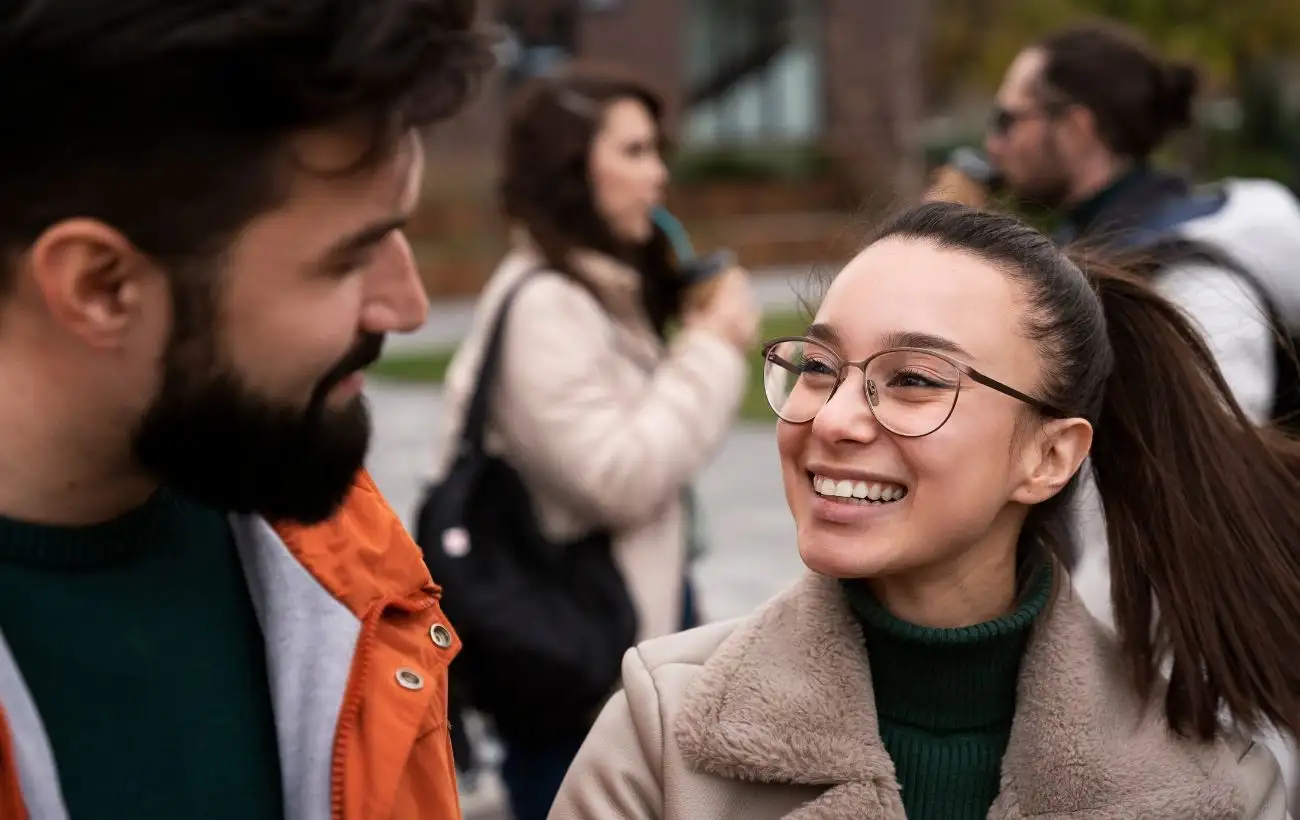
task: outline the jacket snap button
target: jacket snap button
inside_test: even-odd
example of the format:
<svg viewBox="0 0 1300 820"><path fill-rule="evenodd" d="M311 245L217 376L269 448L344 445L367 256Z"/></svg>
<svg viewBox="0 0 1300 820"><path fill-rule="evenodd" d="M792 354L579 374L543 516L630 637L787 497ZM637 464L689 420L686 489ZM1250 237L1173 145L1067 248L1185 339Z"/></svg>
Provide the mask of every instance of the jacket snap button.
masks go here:
<svg viewBox="0 0 1300 820"><path fill-rule="evenodd" d="M424 685L424 679L420 674L409 668L400 668L396 673L396 679L399 685L406 689L414 691L422 689Z"/></svg>
<svg viewBox="0 0 1300 820"><path fill-rule="evenodd" d="M434 624L430 630L430 635L433 642L439 648L445 649L451 646L452 642L452 637L450 632L443 624Z"/></svg>

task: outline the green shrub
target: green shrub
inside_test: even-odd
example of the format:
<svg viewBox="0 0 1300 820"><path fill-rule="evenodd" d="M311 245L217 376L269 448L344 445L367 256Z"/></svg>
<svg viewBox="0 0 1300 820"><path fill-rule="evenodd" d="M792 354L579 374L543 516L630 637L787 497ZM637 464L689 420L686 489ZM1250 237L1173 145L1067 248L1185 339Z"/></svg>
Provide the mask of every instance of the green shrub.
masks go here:
<svg viewBox="0 0 1300 820"><path fill-rule="evenodd" d="M688 184L715 181L750 181L801 180L821 178L830 173L833 165L831 158L819 146L801 145L775 148L739 148L684 151L673 160L672 176L675 182Z"/></svg>

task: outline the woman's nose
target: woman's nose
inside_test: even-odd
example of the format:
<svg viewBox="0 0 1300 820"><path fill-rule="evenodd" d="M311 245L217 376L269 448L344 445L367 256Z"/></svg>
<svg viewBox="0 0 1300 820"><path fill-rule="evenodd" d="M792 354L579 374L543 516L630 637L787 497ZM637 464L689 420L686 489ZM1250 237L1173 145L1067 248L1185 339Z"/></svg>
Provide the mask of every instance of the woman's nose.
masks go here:
<svg viewBox="0 0 1300 820"><path fill-rule="evenodd" d="M652 160L651 178L654 185L661 190L666 187L669 180L669 172L667 166L661 158L657 156Z"/></svg>
<svg viewBox="0 0 1300 820"><path fill-rule="evenodd" d="M864 443L875 439L879 434L880 428L868 403L863 371L852 367L814 418L812 423L813 433L831 443L849 440Z"/></svg>

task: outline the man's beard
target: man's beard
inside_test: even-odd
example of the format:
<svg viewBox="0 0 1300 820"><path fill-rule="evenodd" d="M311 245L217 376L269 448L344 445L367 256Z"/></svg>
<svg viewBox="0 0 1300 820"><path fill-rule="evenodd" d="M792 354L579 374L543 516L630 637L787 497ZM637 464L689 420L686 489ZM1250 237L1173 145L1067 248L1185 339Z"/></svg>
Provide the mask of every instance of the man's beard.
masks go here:
<svg viewBox="0 0 1300 820"><path fill-rule="evenodd" d="M232 366L223 363L210 324L208 332L170 341L165 357L161 390L135 432L134 451L138 462L164 484L197 502L225 511L261 515L269 520L316 524L332 516L345 499L366 459L371 433L371 421L365 399L358 395L342 407L330 408L326 396L342 380L379 359L383 336L366 334L318 384L305 408L263 397L247 386Z"/></svg>
<svg viewBox="0 0 1300 820"><path fill-rule="evenodd" d="M1072 186L1060 151L1054 136L1049 135L1044 138L1030 173L1019 179L1005 179L1006 185L1016 197L1031 207L1048 211L1057 211L1065 205L1071 193Z"/></svg>
<svg viewBox="0 0 1300 820"><path fill-rule="evenodd" d="M1014 189L1014 193L1027 204L1049 211L1058 211L1065 205L1071 190L1070 182L1064 174L1053 170L1024 181Z"/></svg>

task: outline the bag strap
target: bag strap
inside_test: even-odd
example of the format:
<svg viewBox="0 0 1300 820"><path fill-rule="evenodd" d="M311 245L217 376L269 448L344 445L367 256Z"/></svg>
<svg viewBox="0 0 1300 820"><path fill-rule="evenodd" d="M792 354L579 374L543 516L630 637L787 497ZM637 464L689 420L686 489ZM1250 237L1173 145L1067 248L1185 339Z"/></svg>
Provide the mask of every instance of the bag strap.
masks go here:
<svg viewBox="0 0 1300 820"><path fill-rule="evenodd" d="M1217 245L1197 240L1173 237L1149 246L1148 258L1155 269L1185 263L1206 263L1228 270L1255 292L1259 299L1273 336L1274 368L1275 379L1271 419L1282 425L1296 425L1295 429L1300 430L1300 355L1297 351L1297 340L1285 322L1273 292L1255 273Z"/></svg>
<svg viewBox="0 0 1300 820"><path fill-rule="evenodd" d="M1228 192L1223 189L1208 189L1193 192L1186 197L1168 203L1151 214L1138 227L1140 232L1137 236L1145 236L1149 241L1153 240L1157 241L1179 230L1184 224L1216 214L1226 206L1228 201Z"/></svg>
<svg viewBox="0 0 1300 820"><path fill-rule="evenodd" d="M486 343L460 437L461 451L481 451L483 447L489 409L491 390L498 370L506 320L515 299L521 289L538 270L529 270L513 283L500 300Z"/></svg>
<svg viewBox="0 0 1300 820"><path fill-rule="evenodd" d="M1276 330L1285 330L1285 325L1272 292L1255 274L1232 255L1214 243L1172 235L1167 236L1140 248L1148 264L1145 273L1150 276L1164 269L1182 264L1206 264L1221 268L1231 273L1253 290L1259 298L1267 318Z"/></svg>

